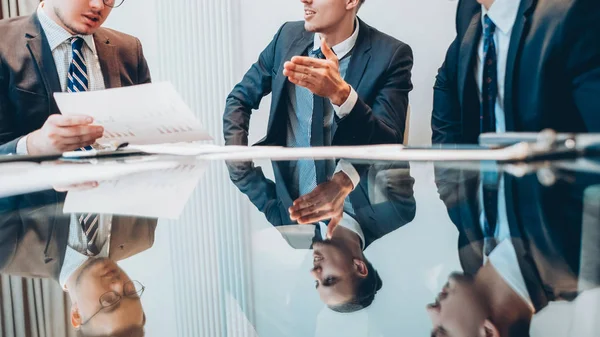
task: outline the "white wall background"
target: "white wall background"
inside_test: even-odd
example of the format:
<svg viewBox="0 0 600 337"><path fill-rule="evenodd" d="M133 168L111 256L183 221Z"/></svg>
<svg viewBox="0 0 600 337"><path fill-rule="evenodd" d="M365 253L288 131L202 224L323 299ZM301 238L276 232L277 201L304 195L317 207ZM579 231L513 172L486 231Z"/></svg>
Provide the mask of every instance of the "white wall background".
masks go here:
<svg viewBox="0 0 600 337"><path fill-rule="evenodd" d="M398 336L427 336L430 325L424 311L424 304L431 300L449 271L459 269L456 253L456 234L435 191L431 165L412 166L416 182L417 215L414 222L380 240L366 252L381 274L385 285L369 311L349 316L336 315L322 308L308 274L311 259L307 252L291 250L264 221L264 217L244 202L231 190L214 192L227 181L223 166L213 165L202 180L181 221L172 223L162 222L158 227L155 246L149 251L123 262L124 269L147 285L144 304L148 318L147 336L253 336L252 326L243 321L248 318L262 336ZM219 122L227 93L256 59L284 21L302 19L302 4L297 0L127 0L124 6L114 11L106 25L139 37L155 80L172 80L200 119L215 136L217 143L223 143ZM369 24L411 45L414 52L413 82L415 87L410 97L412 109L410 144L429 144L431 133L429 125L435 74L454 35L455 0L368 0L360 13L361 18ZM219 228L235 229L241 226L251 229L251 270L243 271L252 278L239 282L252 292L238 291L224 302L217 299L225 293L219 286L201 278L204 272L208 277L231 282L231 277L217 267L223 262L217 255L233 256L246 254L243 250L237 251L228 240L241 239L233 232L220 232ZM536 320L535 331L541 336L560 336L562 330L549 323L573 314L567 305L561 305L554 314L548 310ZM195 259L185 260L186 248L177 247L188 233L182 230L191 230L196 237L206 233L211 240L225 235L228 239L213 246L205 239ZM269 102L266 97L259 111L254 113L251 125L251 140L258 140L265 134ZM195 64L187 74L177 63L182 60ZM223 331L223 319L237 329ZM185 274L189 263L201 264ZM246 300L259 311L249 313ZM240 261L228 265L233 268L240 267ZM203 326L213 324L212 331ZM209 296L212 291L219 296Z"/></svg>

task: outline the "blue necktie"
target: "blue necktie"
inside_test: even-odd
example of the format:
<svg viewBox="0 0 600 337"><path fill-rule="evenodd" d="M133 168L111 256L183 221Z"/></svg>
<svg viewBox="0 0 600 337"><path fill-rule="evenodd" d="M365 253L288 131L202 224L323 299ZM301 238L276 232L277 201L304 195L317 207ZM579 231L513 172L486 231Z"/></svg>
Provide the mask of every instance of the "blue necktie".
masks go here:
<svg viewBox="0 0 600 337"><path fill-rule="evenodd" d="M82 49L85 41L79 37L75 37L71 39L72 51L72 61L69 68L68 75L68 80L67 91L71 93L74 92L84 92L89 90L89 82L87 70L87 65L84 58ZM77 219L86 237L87 244L86 255L91 256L96 256L99 252L99 251L95 243L98 232L98 225L99 215L97 214L89 213L87 214L79 214ZM82 151L91 150L91 146L85 148L81 148Z"/></svg>
<svg viewBox="0 0 600 337"><path fill-rule="evenodd" d="M297 145L304 146L310 144L311 147L324 145L323 137L324 119L325 99L319 96L313 94L308 90L303 90L297 99L301 102L298 107L312 107L312 109L296 112L303 114L311 114L311 129L310 135L298 133L297 137L305 137L310 138L305 140L296 139L295 142ZM302 159L297 162L297 166L299 181L299 196L306 195L316 188L317 184L326 181L325 161L315 161L311 159ZM309 51L309 57L325 59L320 49Z"/></svg>
<svg viewBox="0 0 600 337"><path fill-rule="evenodd" d="M483 31L484 35L484 60L482 86L482 96L480 122L481 133L492 132L496 132L496 127L495 108L498 90L497 67L497 56L494 35L496 29L495 25L489 17L485 14ZM482 183L484 210L485 214L484 221L484 253L488 256L497 244L495 237L496 227L497 227L498 209L499 175L497 171L492 172L488 171L483 173L483 179Z"/></svg>
<svg viewBox="0 0 600 337"><path fill-rule="evenodd" d="M82 48L84 44L84 40L79 37L75 37L71 39L72 51L72 61L69 68L68 75L68 79L67 92L81 92L89 90L89 82L88 78L87 67L83 53Z"/></svg>
<svg viewBox="0 0 600 337"><path fill-rule="evenodd" d="M494 40L494 34L497 27L487 15L484 18L484 62L483 71L482 92L482 101L480 119L480 127L482 133L489 132L495 132L496 130L495 108L498 90L497 67L497 57L496 48Z"/></svg>

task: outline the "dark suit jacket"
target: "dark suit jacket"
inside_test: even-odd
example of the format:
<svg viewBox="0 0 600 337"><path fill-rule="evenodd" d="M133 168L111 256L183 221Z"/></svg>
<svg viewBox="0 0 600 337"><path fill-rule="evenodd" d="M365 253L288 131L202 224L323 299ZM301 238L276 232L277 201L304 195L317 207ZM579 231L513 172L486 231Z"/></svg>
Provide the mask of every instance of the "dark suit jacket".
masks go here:
<svg viewBox="0 0 600 337"><path fill-rule="evenodd" d="M521 0L519 12L513 29L508 56L505 84L506 131L535 132L548 128L561 132L600 132L600 44L597 36L600 31L600 7L596 0ZM481 5L475 0L459 0L456 24L457 36L448 50L444 63L439 70L434 89L434 105L432 119L433 143L477 143L479 134L479 116L480 106L474 72L478 44L482 35L481 18Z"/></svg>
<svg viewBox="0 0 600 337"><path fill-rule="evenodd" d="M62 91L53 56L36 14L26 17L21 17L0 21L0 91L0 155L15 153L18 139L40 128L51 114L60 113L53 98L53 93ZM106 88L128 86L151 82L150 74L139 39L119 32L101 27L94 35L94 38Z"/></svg>
<svg viewBox="0 0 600 337"><path fill-rule="evenodd" d="M390 164L378 164L371 166L361 174L361 182L349 196L355 214L355 218L361 227L365 236L365 248L374 241L412 221L416 213L416 203L413 190L414 180L410 175L408 165ZM279 169L280 165L274 165L276 184L265 178L260 168L255 169L241 179L234 182L241 192L247 195L251 202L262 212L273 226L282 226L295 224L290 218L288 209L292 206L293 201L287 189L285 180ZM373 191L383 196L381 200L372 200ZM278 162L284 166L286 162Z"/></svg>
<svg viewBox="0 0 600 337"><path fill-rule="evenodd" d="M408 105L408 93L412 90L411 71L413 63L412 52L409 46L389 36L382 33L360 21L360 30L345 79L358 92L359 100L351 113L343 119L336 118L332 145L359 145L389 143L402 143L405 127L406 113ZM241 81L228 96L223 120L225 141L227 145L248 145L248 133L250 118L253 109L257 109L263 97L272 92L272 101L266 137L256 145L271 145L286 146L286 141L288 116L286 86L288 80L283 74L283 64L294 56L305 55L312 44L314 35L304 29L304 22L291 22L283 25L273 39Z"/></svg>
<svg viewBox="0 0 600 337"><path fill-rule="evenodd" d="M507 213L512 241L516 251L520 268L526 282L532 300L537 310L541 310L551 301L574 299L578 294L578 286L582 245L582 227L584 215L584 193L587 188L600 182L600 177L583 174L574 174L562 172L563 176L570 175L569 181L558 181L555 185L548 187L540 185L536 174L517 179L505 174L505 193L507 205ZM438 170L436 177L441 198L445 202L451 219L459 231L459 256L464 272L474 275L483 264L483 235L480 224L479 187L479 172L462 170ZM600 220L596 215L592 229L600 230ZM600 280L590 278L587 282L600 286Z"/></svg>
<svg viewBox="0 0 600 337"><path fill-rule="evenodd" d="M67 246L69 233L70 215L62 213L64 194L53 191L45 191L21 196L0 199L0 272L17 276L37 278L51 278L58 280L63 263ZM140 218L114 216L112 224L109 258L116 261L122 260L148 249L153 245L157 220Z"/></svg>

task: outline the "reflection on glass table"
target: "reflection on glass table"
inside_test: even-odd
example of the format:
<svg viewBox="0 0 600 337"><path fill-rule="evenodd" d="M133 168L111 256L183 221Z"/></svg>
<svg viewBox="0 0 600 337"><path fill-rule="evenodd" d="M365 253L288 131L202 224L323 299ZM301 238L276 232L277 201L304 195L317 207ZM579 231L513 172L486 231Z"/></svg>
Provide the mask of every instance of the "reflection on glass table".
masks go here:
<svg viewBox="0 0 600 337"><path fill-rule="evenodd" d="M302 160L238 162L206 161L150 155L151 162L163 163L143 172L129 172L118 177L120 189L98 189L108 194L99 199L93 190L116 181L100 179L86 191L67 186L38 192L8 195L0 200L0 261L2 309L3 335L32 336L42 330L46 336L104 335L125 330L125 335L172 336L383 336L435 334L439 336L485 333L503 335L560 336L594 336L598 323L592 318L599 313L600 179L595 159L500 164L475 161L451 162L349 161L360 178L336 181L338 159L309 161L321 176L306 188L300 185ZM161 204L176 198L182 205L176 215L163 217L149 201ZM86 207L65 212L64 202L70 197ZM104 163L92 161L78 164L75 173ZM134 296L131 279L140 284L144 297ZM157 186L178 186L162 195ZM98 302L107 293L112 294L110 301ZM201 167L201 172L176 167ZM118 199L122 208L110 206Z"/></svg>

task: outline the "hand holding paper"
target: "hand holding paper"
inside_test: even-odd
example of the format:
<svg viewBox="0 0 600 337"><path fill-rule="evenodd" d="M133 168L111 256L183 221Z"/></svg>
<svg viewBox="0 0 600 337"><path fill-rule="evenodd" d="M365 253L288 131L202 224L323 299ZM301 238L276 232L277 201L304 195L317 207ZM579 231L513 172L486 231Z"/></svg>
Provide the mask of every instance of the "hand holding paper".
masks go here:
<svg viewBox="0 0 600 337"><path fill-rule="evenodd" d="M55 93L55 99L62 114L68 116L78 115L83 111L94 119L94 125L102 126L104 130L102 137L97 140L97 144L114 146L126 143L137 145L212 140L210 136L204 129L170 83L165 82L104 90L75 93Z"/></svg>

